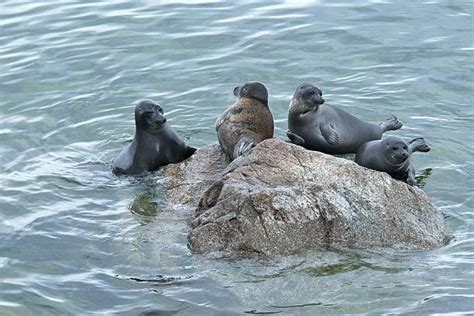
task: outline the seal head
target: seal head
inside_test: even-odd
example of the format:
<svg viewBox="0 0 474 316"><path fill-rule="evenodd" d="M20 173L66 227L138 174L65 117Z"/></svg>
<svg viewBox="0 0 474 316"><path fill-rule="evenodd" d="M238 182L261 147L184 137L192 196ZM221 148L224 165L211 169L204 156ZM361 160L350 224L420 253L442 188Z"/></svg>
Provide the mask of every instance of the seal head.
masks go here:
<svg viewBox="0 0 474 316"><path fill-rule="evenodd" d="M234 87L233 93L236 97L243 98L248 98L257 100L264 105L268 106L268 91L266 87L263 83L257 82L248 82L241 86Z"/></svg>
<svg viewBox="0 0 474 316"><path fill-rule="evenodd" d="M408 159L410 155L409 149L407 143L400 138L391 136L392 137L387 137L383 139L381 145L384 152L383 156L384 156L388 163L395 165L400 165L404 163Z"/></svg>
<svg viewBox="0 0 474 316"><path fill-rule="evenodd" d="M141 100L137 105L135 109L135 120L136 128L151 134L155 134L163 127L167 120L164 116L163 110L159 104L151 100Z"/></svg>
<svg viewBox="0 0 474 316"><path fill-rule="evenodd" d="M298 113L305 113L317 109L320 105L324 104L325 101L322 96L323 94L319 88L314 85L307 83L305 83L298 86L293 96L293 101L292 99L293 106L298 108Z"/></svg>

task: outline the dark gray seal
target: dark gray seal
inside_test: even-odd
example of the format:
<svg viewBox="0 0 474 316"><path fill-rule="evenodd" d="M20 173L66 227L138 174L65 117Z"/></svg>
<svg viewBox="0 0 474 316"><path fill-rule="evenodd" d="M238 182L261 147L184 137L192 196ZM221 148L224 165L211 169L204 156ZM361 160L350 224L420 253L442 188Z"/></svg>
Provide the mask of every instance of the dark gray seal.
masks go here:
<svg viewBox="0 0 474 316"><path fill-rule="evenodd" d="M239 99L225 111L217 120L215 126L219 143L223 151L231 162L239 156L246 154L258 143L266 139L273 137L274 127L273 117L268 105L268 91L264 84L257 82L249 82L240 87L236 87L233 92Z"/></svg>
<svg viewBox="0 0 474 316"><path fill-rule="evenodd" d="M410 159L412 153L417 151L422 152L426 152L430 151L430 147L428 146L423 138L416 138L407 143L401 138L394 136L390 136L380 140L376 140L368 142L362 145L357 152L355 159L356 163L362 166L387 173L395 179L403 181L413 186L415 183L415 171Z"/></svg>
<svg viewBox="0 0 474 316"><path fill-rule="evenodd" d="M360 146L365 143L372 140L381 139L384 132L391 130L396 130L402 127L402 123L394 116L388 118L385 122L378 124L366 122L359 119L343 110L325 103L320 89L312 84L302 84L296 90L290 103L288 119L288 130L287 135L292 142L308 149L324 152L330 154L338 154L355 153Z"/></svg>
<svg viewBox="0 0 474 316"><path fill-rule="evenodd" d="M167 121L163 114L163 110L158 104L151 100L143 100L138 103L135 109L135 119L136 131L132 143L122 150L113 163L113 172L117 174L128 174L135 175L150 171L156 170L160 167L172 163L176 163L188 158L197 150L187 145L171 127L165 122Z"/></svg>

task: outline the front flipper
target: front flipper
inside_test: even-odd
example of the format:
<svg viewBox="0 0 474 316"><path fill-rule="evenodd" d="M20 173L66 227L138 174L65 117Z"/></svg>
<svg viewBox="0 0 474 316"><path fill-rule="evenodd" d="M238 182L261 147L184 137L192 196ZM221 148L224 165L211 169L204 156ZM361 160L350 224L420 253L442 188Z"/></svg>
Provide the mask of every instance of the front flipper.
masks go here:
<svg viewBox="0 0 474 316"><path fill-rule="evenodd" d="M409 149L410 153L412 153L417 151L422 152L429 152L431 148L429 146L425 141L424 138L415 138L409 142Z"/></svg>
<svg viewBox="0 0 474 316"><path fill-rule="evenodd" d="M215 130L217 131L222 124L223 124L227 117L227 112L229 111L227 110L221 114L217 119L215 123Z"/></svg>
<svg viewBox="0 0 474 316"><path fill-rule="evenodd" d="M339 140L339 135L333 123L329 123L329 124L320 125L320 130L322 135L328 144L334 145L338 144Z"/></svg>
<svg viewBox="0 0 474 316"><path fill-rule="evenodd" d="M288 130L286 134L287 134L287 136L293 144L299 145L300 146L304 146L305 142L305 140L303 138L296 134L291 132Z"/></svg>
<svg viewBox="0 0 474 316"><path fill-rule="evenodd" d="M237 157L245 155L249 153L254 146L255 148L255 141L250 138L246 137L245 137L241 139L240 139L234 149L233 158L236 159Z"/></svg>
<svg viewBox="0 0 474 316"><path fill-rule="evenodd" d="M187 146L186 147L184 154L184 158L182 159L186 159L190 157L195 153L197 149L193 147Z"/></svg>
<svg viewBox="0 0 474 316"><path fill-rule="evenodd" d="M415 177L415 171L413 167L414 166L410 166L408 172L407 171L407 176L406 183L410 185L411 186L415 186L416 182Z"/></svg>

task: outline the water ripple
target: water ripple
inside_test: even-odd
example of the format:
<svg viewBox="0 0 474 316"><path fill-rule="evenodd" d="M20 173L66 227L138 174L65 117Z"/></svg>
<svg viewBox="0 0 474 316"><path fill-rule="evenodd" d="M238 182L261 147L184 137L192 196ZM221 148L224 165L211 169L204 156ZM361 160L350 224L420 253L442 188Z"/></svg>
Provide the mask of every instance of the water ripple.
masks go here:
<svg viewBox="0 0 474 316"><path fill-rule="evenodd" d="M473 198L472 99L472 11L468 3L371 1L353 2L308 1L141 1L85 2L71 0L60 2L5 1L1 6L0 33L0 128L2 161L0 207L0 245L1 309L4 314L139 314L168 313L235 314L267 312L309 315L335 313L464 313L472 310L472 283L466 276L473 274ZM153 98L162 104L171 125L191 144L199 147L216 141L214 123L218 115L233 102L232 87L248 80L259 80L268 84L277 137L285 137L288 103L300 82L313 82L322 89L329 104L337 105L366 120L377 122L394 113L404 122L404 128L395 133L407 139L423 135L434 149L427 155L415 155L416 170L433 169L424 189L444 213L454 240L445 248L423 253L337 252L318 252L276 259L270 262L240 261L211 261L190 253L186 239L190 210L167 205L159 173L140 178L113 176L109 163L134 136L133 108L139 99Z"/></svg>

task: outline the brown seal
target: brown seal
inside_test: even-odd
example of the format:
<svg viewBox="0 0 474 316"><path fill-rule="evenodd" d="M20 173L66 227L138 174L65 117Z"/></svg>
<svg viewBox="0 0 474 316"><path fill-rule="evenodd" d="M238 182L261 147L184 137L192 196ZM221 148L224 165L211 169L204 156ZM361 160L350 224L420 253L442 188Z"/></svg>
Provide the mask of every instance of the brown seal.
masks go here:
<svg viewBox="0 0 474 316"><path fill-rule="evenodd" d="M268 105L268 91L264 84L257 82L247 82L243 86L234 88L234 94L239 99L225 111L217 120L215 126L219 143L227 158L231 161L242 155L246 154L258 143L266 139L273 137L274 127L273 117Z"/></svg>

